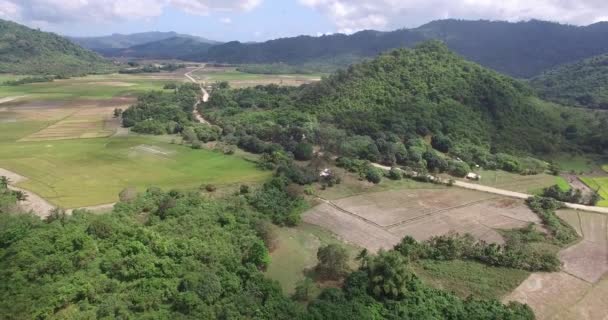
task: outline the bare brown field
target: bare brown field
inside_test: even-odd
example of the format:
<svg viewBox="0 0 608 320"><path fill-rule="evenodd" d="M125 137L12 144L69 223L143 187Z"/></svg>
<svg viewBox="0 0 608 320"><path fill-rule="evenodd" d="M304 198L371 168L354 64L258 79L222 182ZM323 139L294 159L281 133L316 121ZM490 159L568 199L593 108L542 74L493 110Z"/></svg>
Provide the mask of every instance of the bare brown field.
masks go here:
<svg viewBox="0 0 608 320"><path fill-rule="evenodd" d="M574 305L592 288L591 284L568 274L564 272L556 273L534 273L527 278L516 290L504 299L506 301L517 301L528 304L534 311L537 319L555 319L557 315L564 316L569 310L570 306ZM578 319L568 317L567 319Z"/></svg>
<svg viewBox="0 0 608 320"><path fill-rule="evenodd" d="M536 314L538 319L586 319L593 320L597 319L604 320L608 319L608 247L608 216L600 214L571 210L563 210L557 213L563 219L570 224L583 236L583 240L559 253L563 272L547 274L539 273L533 274L509 296L504 301L517 301L529 304Z"/></svg>
<svg viewBox="0 0 608 320"><path fill-rule="evenodd" d="M479 239L494 243L501 243L505 241L497 230L525 227L528 223L539 223L539 218L520 201L492 196L486 193L454 188L455 189L425 190L397 190L373 193L350 197L325 203L310 210L304 216L305 221L325 228L332 231L342 238L374 252L381 248L390 249L405 236L411 236L420 241L436 236L452 233L469 233Z"/></svg>

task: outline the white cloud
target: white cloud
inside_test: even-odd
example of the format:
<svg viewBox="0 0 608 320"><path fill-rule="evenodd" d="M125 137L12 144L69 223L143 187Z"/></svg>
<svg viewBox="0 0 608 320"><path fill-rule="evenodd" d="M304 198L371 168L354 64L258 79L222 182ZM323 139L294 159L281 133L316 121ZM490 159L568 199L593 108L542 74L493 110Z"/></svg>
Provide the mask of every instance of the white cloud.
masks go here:
<svg viewBox="0 0 608 320"><path fill-rule="evenodd" d="M220 21L221 23L226 24L230 24L232 23L232 19L227 17L223 17L225 18L221 18Z"/></svg>
<svg viewBox="0 0 608 320"><path fill-rule="evenodd" d="M145 19L160 16L166 8L172 7L190 14L205 15L216 12L249 11L260 5L263 0L0 0L0 17L21 21L56 24L73 21L81 21L94 22L133 19Z"/></svg>
<svg viewBox="0 0 608 320"><path fill-rule="evenodd" d="M340 32L351 32L364 29L385 29L416 26L432 20L450 18L477 19L489 19L514 21L525 20L533 18L572 24L584 25L603 20L608 12L608 1L603 0L461 0L299 0L301 4L316 9L331 19Z"/></svg>

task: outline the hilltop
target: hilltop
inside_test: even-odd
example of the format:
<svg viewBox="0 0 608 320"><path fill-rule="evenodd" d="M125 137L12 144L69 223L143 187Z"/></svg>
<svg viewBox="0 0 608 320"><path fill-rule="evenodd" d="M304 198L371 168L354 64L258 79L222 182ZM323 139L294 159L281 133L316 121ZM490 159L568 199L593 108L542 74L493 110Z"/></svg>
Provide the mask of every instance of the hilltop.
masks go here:
<svg viewBox="0 0 608 320"><path fill-rule="evenodd" d="M195 39L200 42L212 44L219 44L217 42L199 37L171 32L162 32L155 31L151 32L146 32L130 34L114 34L106 36L94 37L68 37L74 42L86 48L102 52L113 49L124 49L145 44L178 37L181 38L186 38Z"/></svg>
<svg viewBox="0 0 608 320"><path fill-rule="evenodd" d="M114 69L113 64L91 51L87 50L56 34L38 31L9 21L0 20L0 73L39 74L47 74L70 75L101 72Z"/></svg>
<svg viewBox="0 0 608 320"><path fill-rule="evenodd" d="M139 58L162 59L167 59L184 58L196 54L201 54L214 45L211 43L205 42L193 37L187 37L177 36L169 38L133 46L123 49L109 49L104 53L106 56L119 57L132 57Z"/></svg>
<svg viewBox="0 0 608 320"><path fill-rule="evenodd" d="M549 71L531 80L532 87L535 87L543 98L563 104L581 107L608 109L608 54L605 54L562 66Z"/></svg>
<svg viewBox="0 0 608 320"><path fill-rule="evenodd" d="M345 57L357 58L374 56L390 49L405 47L412 47L421 42L432 39L440 40L447 44L450 49L470 60L505 74L520 78L527 78L535 76L555 66L608 52L608 24L602 23L581 27L534 20L516 23L492 21L440 20L412 29L403 29L389 32L371 31L362 31L351 35L337 34L318 37L303 36L273 40L261 43L248 44L237 42L231 42L215 46L206 52L202 51L186 57L189 59L230 63L278 63L301 64Z"/></svg>

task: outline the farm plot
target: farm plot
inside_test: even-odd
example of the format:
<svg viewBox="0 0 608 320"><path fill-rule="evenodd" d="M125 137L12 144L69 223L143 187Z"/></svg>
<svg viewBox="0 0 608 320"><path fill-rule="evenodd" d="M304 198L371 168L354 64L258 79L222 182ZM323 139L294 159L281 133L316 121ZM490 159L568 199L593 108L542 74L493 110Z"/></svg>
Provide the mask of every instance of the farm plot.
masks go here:
<svg viewBox="0 0 608 320"><path fill-rule="evenodd" d="M505 301L518 301L530 305L538 319L590 319L606 319L606 310L608 310L608 301L606 297L608 293L608 217L601 214L570 210L557 212L560 217L572 225L583 236L583 240L575 245L560 252L559 257L562 262L562 272L556 273L534 273L519 286L515 291L505 298Z"/></svg>
<svg viewBox="0 0 608 320"><path fill-rule="evenodd" d="M209 83L225 81L229 82L231 86L236 88L251 87L259 85L266 85L273 84L289 86L297 86L314 82L320 81L322 75L318 74L300 74L278 75L254 74L241 72L232 67L207 67L193 72L193 76L198 80Z"/></svg>
<svg viewBox="0 0 608 320"><path fill-rule="evenodd" d="M563 183L563 179L548 174L526 175L527 176L501 171L481 170L479 173L482 177L480 181L472 181L461 179L471 183L478 183L482 185L511 191L534 194L540 191L544 188L557 184Z"/></svg>
<svg viewBox="0 0 608 320"><path fill-rule="evenodd" d="M366 194L333 201L329 201L308 211L304 216L305 221L328 229L347 241L351 242L375 252L382 248L387 249L391 248L405 236L409 235L418 240L425 240L431 237L452 233L470 233L478 238L489 242L500 243L504 241L498 230L524 227L528 224L540 222L538 217L526 207L523 202L510 199L493 197L485 193L459 189L441 189L439 190L398 190Z"/></svg>
<svg viewBox="0 0 608 320"><path fill-rule="evenodd" d="M608 177L584 177L580 179L588 186L593 190L597 190L599 194L602 198L597 205L604 207L608 207Z"/></svg>

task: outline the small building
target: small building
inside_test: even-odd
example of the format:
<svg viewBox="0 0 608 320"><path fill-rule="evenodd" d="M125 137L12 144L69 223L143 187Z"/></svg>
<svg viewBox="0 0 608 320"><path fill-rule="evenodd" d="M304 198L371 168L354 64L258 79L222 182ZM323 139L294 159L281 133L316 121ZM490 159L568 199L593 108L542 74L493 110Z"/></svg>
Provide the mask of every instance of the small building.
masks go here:
<svg viewBox="0 0 608 320"><path fill-rule="evenodd" d="M478 181L481 180L481 175L472 172L467 174L466 179Z"/></svg>
<svg viewBox="0 0 608 320"><path fill-rule="evenodd" d="M320 177L324 178L328 178L332 177L332 173L330 169L328 168L326 168L320 172Z"/></svg>

